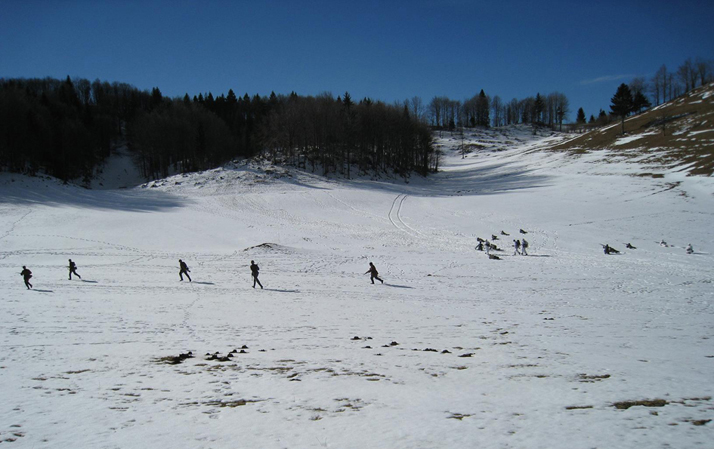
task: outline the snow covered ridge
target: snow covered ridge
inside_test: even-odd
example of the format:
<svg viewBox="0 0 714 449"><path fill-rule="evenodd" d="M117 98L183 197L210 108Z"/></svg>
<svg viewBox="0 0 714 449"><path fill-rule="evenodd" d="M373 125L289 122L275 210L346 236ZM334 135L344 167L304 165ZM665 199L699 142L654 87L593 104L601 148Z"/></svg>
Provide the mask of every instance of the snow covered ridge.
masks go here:
<svg viewBox="0 0 714 449"><path fill-rule="evenodd" d="M625 136L622 135L619 122L584 134L559 145L554 146L552 150L565 151L571 154L580 154L608 150L623 161L633 161L644 164L651 169L641 171L639 175L660 175L669 171L680 171L688 175L712 176L714 172L714 83L699 87L672 101L662 104L643 113L629 118L625 122ZM602 162L607 163L608 159L603 157Z"/></svg>

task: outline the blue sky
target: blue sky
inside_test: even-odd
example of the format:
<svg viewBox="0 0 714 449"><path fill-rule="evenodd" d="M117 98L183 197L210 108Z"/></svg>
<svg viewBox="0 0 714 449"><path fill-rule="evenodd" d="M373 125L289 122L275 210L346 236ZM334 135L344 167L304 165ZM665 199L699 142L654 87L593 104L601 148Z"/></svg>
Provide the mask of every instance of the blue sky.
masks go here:
<svg viewBox="0 0 714 449"><path fill-rule="evenodd" d="M215 96L232 89L238 94L295 93L312 96L326 91L338 95L348 90L354 99L368 97L389 102L419 96L426 104L436 95L463 101L482 90L505 100L560 91L570 99L571 120L580 106L588 116L608 107L618 85L637 76L650 77L664 63L673 72L687 57L714 59L714 0L644 1L507 1L428 0L336 1L210 1L70 1L0 0L0 77L76 77L125 82L146 90L157 87L167 96L212 92Z"/></svg>

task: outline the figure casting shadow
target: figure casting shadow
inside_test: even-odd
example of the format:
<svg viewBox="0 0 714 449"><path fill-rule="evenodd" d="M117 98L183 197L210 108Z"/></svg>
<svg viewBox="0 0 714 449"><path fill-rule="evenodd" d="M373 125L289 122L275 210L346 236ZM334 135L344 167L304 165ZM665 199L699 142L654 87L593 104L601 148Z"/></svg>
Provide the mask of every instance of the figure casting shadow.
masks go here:
<svg viewBox="0 0 714 449"><path fill-rule="evenodd" d="M215 283L211 282L205 282L195 281L197 282L193 282L193 284L210 285L215 285Z"/></svg>
<svg viewBox="0 0 714 449"><path fill-rule="evenodd" d="M300 293L300 291L298 290L279 289L278 289L267 288L263 289L266 291L270 291L282 293Z"/></svg>
<svg viewBox="0 0 714 449"><path fill-rule="evenodd" d="M410 286L392 284L388 283L384 283L385 286L396 288L411 289L415 288Z"/></svg>

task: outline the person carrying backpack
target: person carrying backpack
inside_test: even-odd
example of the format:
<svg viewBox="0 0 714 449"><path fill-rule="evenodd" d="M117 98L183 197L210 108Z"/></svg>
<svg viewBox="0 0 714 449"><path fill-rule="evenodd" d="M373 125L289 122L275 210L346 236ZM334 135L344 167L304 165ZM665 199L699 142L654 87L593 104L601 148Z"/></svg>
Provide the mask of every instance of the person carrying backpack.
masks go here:
<svg viewBox="0 0 714 449"><path fill-rule="evenodd" d="M192 282L190 275L187 273L191 271L190 270L186 263L180 259L179 258L180 268L180 273L179 271L180 276L180 280L183 281L183 275L185 274L190 282Z"/></svg>
<svg viewBox="0 0 714 449"><path fill-rule="evenodd" d="M24 266L23 265L23 269L20 274L23 276L24 282L27 288L27 289L31 289L32 285L29 281L31 277L32 279L32 272Z"/></svg>
<svg viewBox="0 0 714 449"><path fill-rule="evenodd" d="M259 274L259 267L252 259L250 267L253 280L253 288L255 288L256 284L257 283L260 287L262 290L264 288L258 278Z"/></svg>
<svg viewBox="0 0 714 449"><path fill-rule="evenodd" d="M379 276L379 274L376 268L371 261L370 263L369 261L369 269L363 274L370 274L371 282L373 285L374 283L374 279L375 279L379 280L383 285L383 281Z"/></svg>
<svg viewBox="0 0 714 449"><path fill-rule="evenodd" d="M522 239L521 246L521 255L525 255L524 256L528 255L526 249L527 249L529 245L528 242L524 239Z"/></svg>
<svg viewBox="0 0 714 449"><path fill-rule="evenodd" d="M80 280L81 278L81 277L77 272L77 267L75 263L70 258L69 260L69 267L68 265L69 271L69 280L73 279L72 278L72 274L76 275Z"/></svg>
<svg viewBox="0 0 714 449"><path fill-rule="evenodd" d="M521 243L518 239L514 239L514 249L515 247L514 255L519 254L521 254L521 250L520 252L521 247Z"/></svg>

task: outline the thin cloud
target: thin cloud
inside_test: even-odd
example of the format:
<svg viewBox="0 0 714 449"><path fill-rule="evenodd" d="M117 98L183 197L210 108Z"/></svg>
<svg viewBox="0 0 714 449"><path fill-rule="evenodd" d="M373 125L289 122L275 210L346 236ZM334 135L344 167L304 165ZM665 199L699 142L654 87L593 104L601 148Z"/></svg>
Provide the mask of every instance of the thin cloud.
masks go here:
<svg viewBox="0 0 714 449"><path fill-rule="evenodd" d="M591 79L579 81L581 85L595 84L598 83L614 81L636 77L632 74L623 74L619 75L609 75Z"/></svg>

